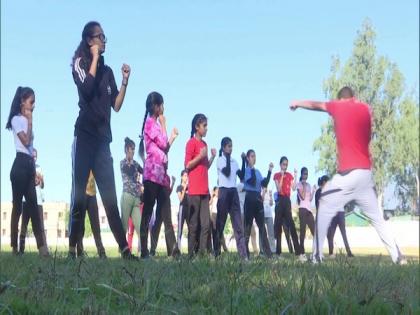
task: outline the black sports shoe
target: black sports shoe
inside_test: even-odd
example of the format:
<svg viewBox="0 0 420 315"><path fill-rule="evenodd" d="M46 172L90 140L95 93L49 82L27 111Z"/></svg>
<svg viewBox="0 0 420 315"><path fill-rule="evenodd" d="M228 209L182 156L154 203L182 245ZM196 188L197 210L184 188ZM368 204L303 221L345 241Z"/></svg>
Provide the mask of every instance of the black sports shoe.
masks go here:
<svg viewBox="0 0 420 315"><path fill-rule="evenodd" d="M67 259L75 260L76 258L76 253L74 252L69 251L67 257Z"/></svg>
<svg viewBox="0 0 420 315"><path fill-rule="evenodd" d="M135 261L139 261L139 258L132 254L129 249L124 250L121 254L122 258L125 260Z"/></svg>

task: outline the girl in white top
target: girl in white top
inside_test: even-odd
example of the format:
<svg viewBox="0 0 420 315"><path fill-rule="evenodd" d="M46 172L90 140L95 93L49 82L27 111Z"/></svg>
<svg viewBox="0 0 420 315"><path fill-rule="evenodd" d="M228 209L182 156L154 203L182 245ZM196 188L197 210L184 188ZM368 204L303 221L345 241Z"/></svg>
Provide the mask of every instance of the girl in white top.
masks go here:
<svg viewBox="0 0 420 315"><path fill-rule="evenodd" d="M34 109L35 97L34 91L28 87L18 87L11 106L10 112L6 126L6 129L13 131L16 150L16 157L13 164L10 175L13 195L13 203L11 223L11 246L14 254L18 253L17 241L18 235L18 224L22 209L22 200L24 196L28 207L24 209L26 210L32 222L33 231L35 236L40 255L45 256L49 255L38 211L37 199L35 187L35 163L33 157L32 113Z"/></svg>
<svg viewBox="0 0 420 315"><path fill-rule="evenodd" d="M306 226L308 226L310 230L312 235L314 235L314 229L315 223L314 216L312 210L311 203L315 193L316 187L311 188L311 185L307 182L308 174L308 170L305 166L301 170L301 174L299 183L297 185L297 199L299 207L300 234L301 254L304 254L304 242L306 234Z"/></svg>

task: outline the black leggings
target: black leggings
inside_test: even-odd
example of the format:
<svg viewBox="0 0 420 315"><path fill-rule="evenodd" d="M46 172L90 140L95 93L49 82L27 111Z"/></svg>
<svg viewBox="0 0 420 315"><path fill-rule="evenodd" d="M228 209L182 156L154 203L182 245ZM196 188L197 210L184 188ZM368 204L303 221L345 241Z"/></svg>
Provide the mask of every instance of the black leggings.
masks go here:
<svg viewBox="0 0 420 315"><path fill-rule="evenodd" d="M93 236L94 236L95 244L99 255L105 254L105 249L102 242L101 235L99 217L97 201L96 195L92 196L86 194L86 204L85 208L87 211L88 215ZM84 250L83 241L85 230L85 221L86 211L84 211L82 215L83 217L82 222L82 230L76 247L78 255L82 255Z"/></svg>
<svg viewBox="0 0 420 315"><path fill-rule="evenodd" d="M276 202L275 213L274 227L275 237L277 240L276 250L276 254L280 255L282 251L281 245L282 233L282 228L284 222L289 230L293 243L295 255L299 255L301 251L295 226L292 216L291 209L291 202L289 197L283 196L280 195L277 204Z"/></svg>
<svg viewBox="0 0 420 315"><path fill-rule="evenodd" d="M305 253L304 244L306 233L306 226L308 226L313 237L314 235L315 221L312 212L305 208L299 208L299 212L300 230L300 238L301 254Z"/></svg>
<svg viewBox="0 0 420 315"><path fill-rule="evenodd" d="M22 200L24 196L27 204L24 210L29 218L31 219L32 223L33 232L35 236L38 248L46 245L44 233L38 210L37 199L35 187L35 164L33 158L27 154L18 152L14 161L10 174L10 178L12 186L13 200L13 205L11 219L11 246L17 253L18 227L19 219L22 212Z"/></svg>
<svg viewBox="0 0 420 315"><path fill-rule="evenodd" d="M174 250L176 247L176 240L171 217L171 212L170 193L169 188L147 180L144 183L144 203L140 228L141 257L145 257L149 256L149 252L147 244L148 242L148 233L150 220L152 215L155 202L157 202L155 223L154 224L151 231L151 250L155 251L157 244L161 225L163 220L165 227L165 237L168 256L174 254Z"/></svg>
<svg viewBox="0 0 420 315"><path fill-rule="evenodd" d="M19 252L23 254L25 250L25 247L28 225L30 217L29 216L28 204L25 202L23 202L23 209L22 213L21 226L19 238ZM45 229L44 225L43 214L43 207L42 205L38 205L38 211L40 219L41 227L41 228L43 232L44 242L46 243Z"/></svg>
<svg viewBox="0 0 420 315"><path fill-rule="evenodd" d="M332 255L334 250L334 241L333 243L335 233L337 226L338 225L341 232L344 243L346 249L347 255L352 255L350 247L348 241L346 233L345 222L345 213L343 212L338 212L336 216L332 219L330 226L328 230L327 236L329 248L329 254Z"/></svg>
<svg viewBox="0 0 420 315"><path fill-rule="evenodd" d="M109 143L105 142L100 142L87 135L75 137L72 150L72 163L73 175L72 182L71 214L69 237L69 244L70 250L75 248L82 232L84 221L84 214L86 211L86 188L90 171L92 170L102 199L110 228L119 247L120 251L129 250L128 245L119 212L115 187L115 182L113 166L113 161L110 150Z"/></svg>
<svg viewBox="0 0 420 315"><path fill-rule="evenodd" d="M246 248L248 256L250 255L248 246L251 233L252 223L253 225L254 217L257 224L259 232L259 239L262 240L262 247L260 250L266 257L271 257L272 255L268 239L265 225L264 214L264 208L261 194L257 192L247 190L244 203L244 216L245 236Z"/></svg>

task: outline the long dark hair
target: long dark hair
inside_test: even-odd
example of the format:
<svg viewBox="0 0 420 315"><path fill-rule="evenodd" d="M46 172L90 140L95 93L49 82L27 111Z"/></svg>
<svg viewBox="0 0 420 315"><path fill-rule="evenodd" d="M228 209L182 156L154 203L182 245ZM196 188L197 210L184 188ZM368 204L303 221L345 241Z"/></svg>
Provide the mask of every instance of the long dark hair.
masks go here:
<svg viewBox="0 0 420 315"><path fill-rule="evenodd" d="M249 165L248 160L249 156L253 153L255 154L255 151L252 149L251 149L247 151L246 156L247 158L245 162L246 162L246 166L247 166Z"/></svg>
<svg viewBox="0 0 420 315"><path fill-rule="evenodd" d="M6 129L11 130L12 128L11 121L13 117L21 113L21 105L25 100L31 96L35 95L33 89L29 87L21 87L19 86L16 91L11 106L9 115L6 126Z"/></svg>
<svg viewBox="0 0 420 315"><path fill-rule="evenodd" d="M146 102L146 106L145 113L142 126L140 137L139 151L139 155L143 162L145 161L144 149L144 134L143 136L145 124L148 115L153 115L154 107L154 105L162 105L164 102L163 98L161 94L157 92L151 92L147 97Z"/></svg>
<svg viewBox="0 0 420 315"><path fill-rule="evenodd" d="M222 138L221 142L221 146L219 150L219 157L222 156L223 150L224 147L230 143L232 143L232 142L231 138L227 137L223 137L225 138Z"/></svg>
<svg viewBox="0 0 420 315"><path fill-rule="evenodd" d="M196 131L196 126L200 125L199 124L207 122L207 118L204 114L200 113L199 113L194 116L194 117L191 124L191 138L193 137Z"/></svg>
<svg viewBox="0 0 420 315"><path fill-rule="evenodd" d="M126 153L129 147L133 147L133 149L135 148L135 144L133 140L132 140L128 137L126 137L124 141L125 141L124 149Z"/></svg>
<svg viewBox="0 0 420 315"><path fill-rule="evenodd" d="M81 41L74 54L71 65L73 67L76 59L80 57L90 65L92 61L92 57L88 40L91 39L94 34L95 27L101 27L100 23L95 21L90 21L84 26L82 34L82 37Z"/></svg>
<svg viewBox="0 0 420 315"><path fill-rule="evenodd" d="M286 159L288 162L288 158L286 156L282 156L280 160L280 164L282 164Z"/></svg>

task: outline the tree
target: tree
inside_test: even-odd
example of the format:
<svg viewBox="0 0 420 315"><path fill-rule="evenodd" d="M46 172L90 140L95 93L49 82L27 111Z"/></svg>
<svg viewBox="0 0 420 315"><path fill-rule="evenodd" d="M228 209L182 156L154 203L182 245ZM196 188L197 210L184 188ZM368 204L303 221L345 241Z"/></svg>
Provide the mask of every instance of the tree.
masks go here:
<svg viewBox="0 0 420 315"><path fill-rule="evenodd" d="M393 141L394 145L392 154L393 156L391 168L394 180L397 188L396 193L401 202L403 210L411 210L413 215L416 208L417 210L419 199L419 111L419 102L413 93L405 97L399 105L399 111L396 123L396 129L393 135Z"/></svg>
<svg viewBox="0 0 420 315"><path fill-rule="evenodd" d="M393 143L391 135L396 131L396 116L403 93L404 79L396 64L391 62L385 57L377 55L375 44L376 33L370 21L366 19L357 35L353 47L352 54L342 67L338 56L333 57L329 77L323 83L324 92L327 98L334 99L342 86L349 86L353 88L358 99L371 105L373 114L371 152L373 159L373 168L374 178L378 195L378 204L382 208L384 189L392 178L390 174L392 162L392 150ZM314 143L313 150L319 152L319 158L317 170L332 175L336 172L336 158L335 137L331 119L321 128L321 135Z"/></svg>

